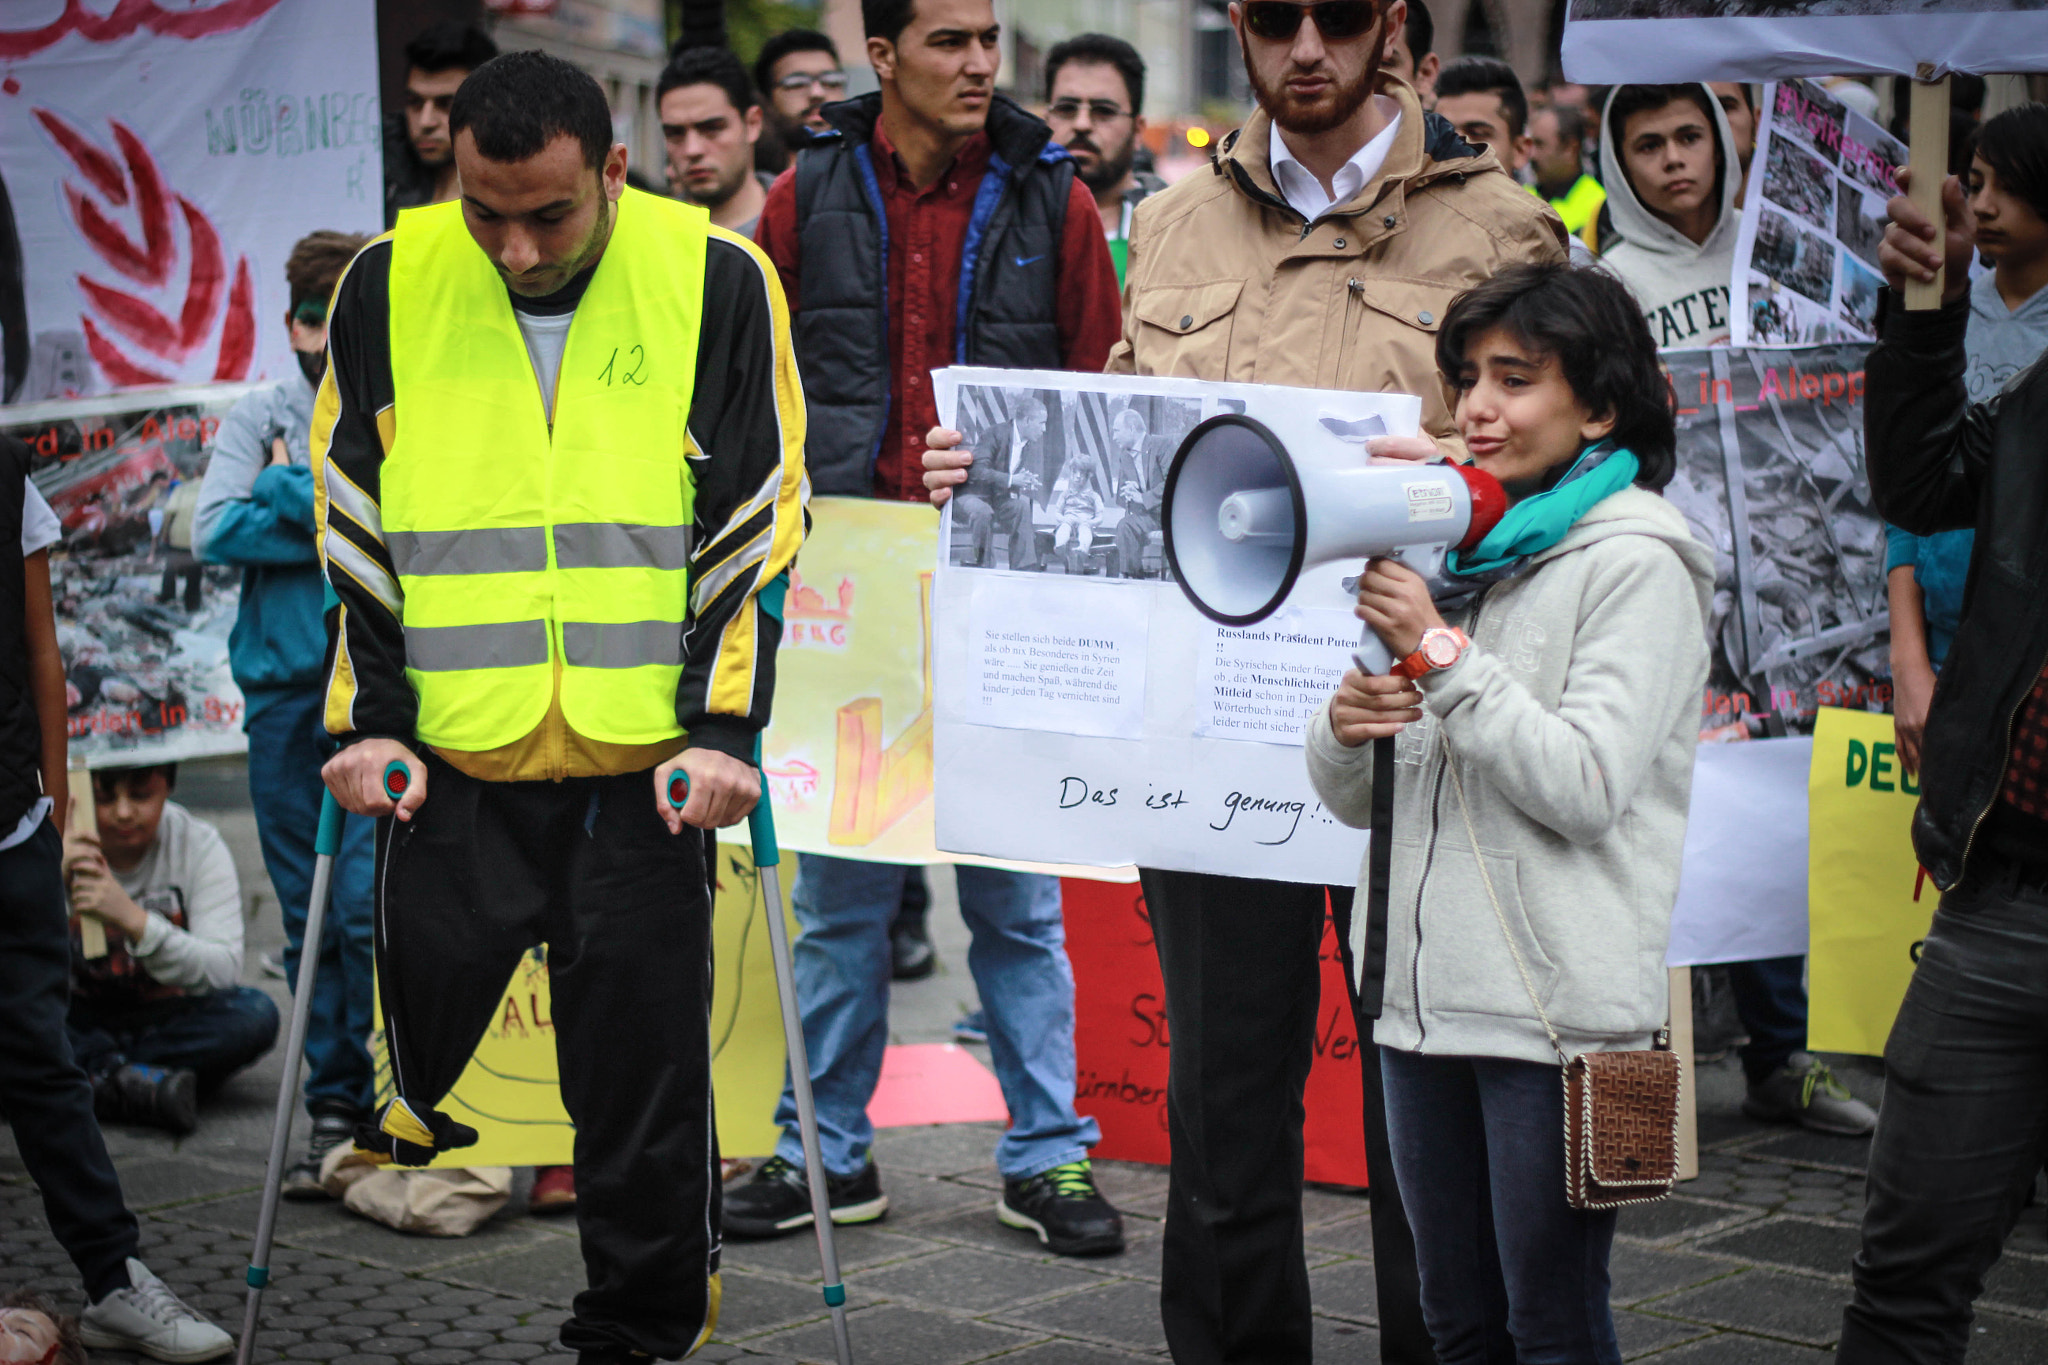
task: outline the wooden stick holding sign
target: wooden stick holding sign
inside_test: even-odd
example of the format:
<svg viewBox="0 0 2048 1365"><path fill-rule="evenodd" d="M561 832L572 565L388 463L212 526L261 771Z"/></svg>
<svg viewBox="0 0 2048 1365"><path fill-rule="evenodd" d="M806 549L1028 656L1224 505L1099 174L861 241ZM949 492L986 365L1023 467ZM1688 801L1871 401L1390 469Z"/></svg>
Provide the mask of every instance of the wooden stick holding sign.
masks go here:
<svg viewBox="0 0 2048 1365"><path fill-rule="evenodd" d="M1946 75L1934 80L1932 64L1922 63L1912 84L1909 115L1910 199L1936 228L1935 248L1939 254L1945 246L1945 217L1942 205L1942 186L1949 172L1950 82ZM1904 303L1908 311L1932 311L1940 308L1945 285L1945 268L1941 268L1930 282L1907 280Z"/></svg>
<svg viewBox="0 0 2048 1365"><path fill-rule="evenodd" d="M1691 967L1668 968L1671 1046L1681 1062L1678 1180L1697 1179L1699 1172L1698 1132L1698 1107L1695 1089Z"/></svg>
<svg viewBox="0 0 2048 1365"><path fill-rule="evenodd" d="M75 759L67 774L67 786L71 812L65 830L97 837L96 805L90 771ZM78 917L83 956L88 960L104 959L109 953L103 922L95 915L81 913Z"/></svg>

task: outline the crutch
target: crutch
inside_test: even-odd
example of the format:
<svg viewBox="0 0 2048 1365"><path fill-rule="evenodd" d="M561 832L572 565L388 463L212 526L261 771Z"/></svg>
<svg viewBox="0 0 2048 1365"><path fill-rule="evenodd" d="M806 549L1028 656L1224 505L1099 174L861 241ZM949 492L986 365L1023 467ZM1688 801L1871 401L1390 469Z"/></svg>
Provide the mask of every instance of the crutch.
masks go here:
<svg viewBox="0 0 2048 1365"><path fill-rule="evenodd" d="M762 772L760 796L748 819L753 860L762 878L770 940L786 1046L823 1278L823 1298L830 1310L838 1365L853 1365L845 1305L846 1295L838 1264L806 1049L779 882L780 853L775 834L766 775ZM672 808L681 809L690 793L687 774L678 769L670 776L667 793Z"/></svg>
<svg viewBox="0 0 2048 1365"><path fill-rule="evenodd" d="M236 1358L237 1365L251 1365L263 1293L270 1281L269 1261L300 1077L334 864L343 831L344 813L331 792L324 792L315 843L316 859L288 1030L284 1074L280 1082L262 1200L246 1280L249 1292ZM410 784L410 773L403 761L393 760L384 772L386 794L398 801Z"/></svg>

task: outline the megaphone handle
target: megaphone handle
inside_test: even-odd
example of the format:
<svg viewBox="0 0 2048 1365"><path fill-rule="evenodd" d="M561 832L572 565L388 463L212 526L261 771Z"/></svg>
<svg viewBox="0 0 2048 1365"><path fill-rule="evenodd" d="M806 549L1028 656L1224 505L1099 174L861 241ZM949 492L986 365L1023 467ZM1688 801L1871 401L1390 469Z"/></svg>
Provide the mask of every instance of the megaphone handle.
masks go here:
<svg viewBox="0 0 2048 1365"><path fill-rule="evenodd" d="M1362 632L1361 641L1353 656L1354 661L1361 671L1369 675L1384 675L1389 672L1394 661L1391 651L1368 625Z"/></svg>

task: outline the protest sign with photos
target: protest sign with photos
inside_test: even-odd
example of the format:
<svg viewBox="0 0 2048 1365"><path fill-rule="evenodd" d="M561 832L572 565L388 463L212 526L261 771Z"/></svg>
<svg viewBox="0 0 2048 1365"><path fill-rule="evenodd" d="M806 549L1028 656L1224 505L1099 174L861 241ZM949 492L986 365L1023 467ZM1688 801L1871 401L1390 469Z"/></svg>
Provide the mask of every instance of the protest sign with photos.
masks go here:
<svg viewBox="0 0 2048 1365"><path fill-rule="evenodd" d="M228 638L238 616L241 569L201 564L179 545L178 510L195 498L213 435L233 403L259 385L196 386L0 408L0 432L21 438L31 449L31 479L59 517L63 537L51 550L52 590L66 671L71 754L91 766L163 762L244 751L243 700L229 669Z"/></svg>
<svg viewBox="0 0 2048 1365"><path fill-rule="evenodd" d="M978 461L948 507L935 593L937 839L941 849L1004 858L1034 857L1100 867L1142 865L1345 885L1355 879L1365 835L1340 825L1316 800L1300 756L1302 727L1335 686L1361 636L1341 565L1305 571L1281 611L1248 627L1223 626L1199 614L1172 579L1160 509L1168 471L1182 438L1201 421L1225 413L1300 423L1365 460L1367 436L1416 432L1421 402L1412 396L1306 390L1188 380L954 368L934 375L941 420L960 429Z"/></svg>
<svg viewBox="0 0 2048 1365"><path fill-rule="evenodd" d="M1833 74L1913 74L1921 63L1934 63L1935 72L2019 72L2048 70L2048 4L2042 0L1568 0L1561 60L1568 80L1589 83L1763 80Z"/></svg>
<svg viewBox="0 0 2048 1365"><path fill-rule="evenodd" d="M1873 340L1878 294L1883 281L1876 254L1886 225L1886 202L1900 192L1897 171L1907 163L1907 147L1870 120L1843 105L1816 82L1799 80L1766 86L1758 124L1750 190L1737 243L1732 312L1734 344L1767 346Z"/></svg>

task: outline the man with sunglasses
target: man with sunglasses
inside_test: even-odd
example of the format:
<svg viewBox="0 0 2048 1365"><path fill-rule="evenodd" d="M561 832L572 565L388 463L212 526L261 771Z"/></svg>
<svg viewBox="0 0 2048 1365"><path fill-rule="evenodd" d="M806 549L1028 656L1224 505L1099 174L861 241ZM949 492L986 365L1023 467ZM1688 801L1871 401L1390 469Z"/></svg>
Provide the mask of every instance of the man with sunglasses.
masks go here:
<svg viewBox="0 0 2048 1365"><path fill-rule="evenodd" d="M1403 0L1242 0L1229 10L1260 110L1217 146L1212 173L1192 175L1145 201L1134 215L1122 338L1110 357L1109 372L1421 395L1425 441L1395 440L1384 453L1465 456L1435 363L1436 330L1455 296L1513 263L1565 261L1565 233L1555 213L1509 178L1492 152L1469 145L1385 65L1408 16ZM1301 1205L1303 1092L1314 1049L1326 904L1348 967L1354 941L1350 890L1145 868L1140 873L1160 959L1173 1041L1168 1107L1172 1160L1160 1301L1167 1340L1180 1365L1277 1365L1311 1360L1312 1331ZM1393 1182L1376 1053L1368 1041L1380 966L1368 958L1362 974L1346 971L1366 998L1358 1010L1382 1361L1434 1360L1419 1308L1413 1245ZM927 457L927 485L940 502L962 481L972 454L935 447ZM933 431L933 447L957 444L956 433Z"/></svg>
<svg viewBox="0 0 2048 1365"><path fill-rule="evenodd" d="M309 439L317 387L325 369L328 302L341 273L368 238L323 230L299 240L284 266L290 305L285 319L300 372L245 397L229 411L214 442L194 518L193 547L200 560L243 567L239 615L229 643L231 671L244 696L250 790L265 864L278 898L287 934L286 979L295 984L315 860L314 843L322 797L321 765L333 748L323 724L324 586L316 547ZM307 1155L286 1176L285 1195L297 1199L325 1199L318 1177L319 1160L369 1116L374 1100L373 1067L367 1044L373 1023L373 821L351 815L337 856L307 1037L304 1101L313 1125Z"/></svg>
<svg viewBox="0 0 2048 1365"><path fill-rule="evenodd" d="M1058 43L1046 56L1047 118L1054 141L1065 147L1076 163L1078 179L1094 194L1120 286L1126 273L1131 216L1137 204L1166 185L1158 176L1133 169L1145 122L1142 112L1146 66L1135 48L1119 37L1091 32Z"/></svg>

